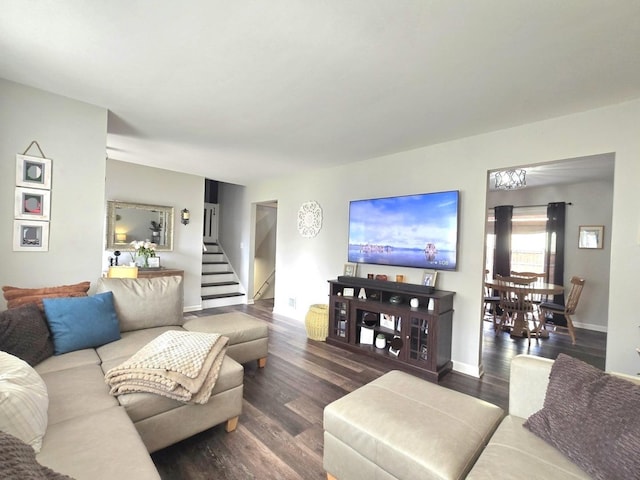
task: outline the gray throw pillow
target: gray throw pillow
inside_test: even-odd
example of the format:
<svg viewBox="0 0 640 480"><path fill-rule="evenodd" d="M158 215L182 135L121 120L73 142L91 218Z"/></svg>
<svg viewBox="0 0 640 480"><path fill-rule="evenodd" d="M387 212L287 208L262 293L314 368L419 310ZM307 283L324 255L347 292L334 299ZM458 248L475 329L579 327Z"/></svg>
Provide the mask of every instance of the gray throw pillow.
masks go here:
<svg viewBox="0 0 640 480"><path fill-rule="evenodd" d="M560 353L552 368L543 408L528 418L524 426L560 451L594 478L608 480L637 478L640 471L640 386L628 381L605 373L575 358Z"/></svg>
<svg viewBox="0 0 640 480"><path fill-rule="evenodd" d="M33 367L54 354L54 347L48 326L43 314L35 303L31 303L15 308L0 312L0 350L13 355L25 361Z"/></svg>
<svg viewBox="0 0 640 480"><path fill-rule="evenodd" d="M0 431L0 478L13 479L44 480L74 480L66 475L60 474L38 463L33 449L16 437L4 432Z"/></svg>

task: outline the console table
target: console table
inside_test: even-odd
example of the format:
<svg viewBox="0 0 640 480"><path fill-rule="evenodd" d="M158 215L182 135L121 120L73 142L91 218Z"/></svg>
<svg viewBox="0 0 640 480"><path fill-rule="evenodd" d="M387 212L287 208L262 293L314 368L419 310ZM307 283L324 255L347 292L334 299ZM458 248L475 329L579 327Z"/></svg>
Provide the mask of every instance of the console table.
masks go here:
<svg viewBox="0 0 640 480"><path fill-rule="evenodd" d="M451 354L453 303L455 292L438 290L426 286L345 276L330 281L329 329L327 343L403 365L406 369L413 370L434 383L452 369ZM384 336L384 348L378 348L375 344L378 335ZM411 299L415 302L418 306L411 306ZM362 294L365 298L358 298Z"/></svg>
<svg viewBox="0 0 640 480"><path fill-rule="evenodd" d="M138 278L148 278L168 276L179 276L184 277L184 271L179 269L161 268L138 268Z"/></svg>

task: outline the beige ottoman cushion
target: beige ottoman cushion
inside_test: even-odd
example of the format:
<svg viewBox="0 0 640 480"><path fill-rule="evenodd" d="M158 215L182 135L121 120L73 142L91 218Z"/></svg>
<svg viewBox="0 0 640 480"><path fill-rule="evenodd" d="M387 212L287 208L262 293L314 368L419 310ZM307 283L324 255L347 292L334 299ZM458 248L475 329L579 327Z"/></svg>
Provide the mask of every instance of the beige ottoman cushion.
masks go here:
<svg viewBox="0 0 640 480"><path fill-rule="evenodd" d="M118 396L118 401L126 410L128 415L134 423L144 420L180 407L185 405L185 403L162 396L150 393L132 393ZM231 358L225 355L216 382L212 391L213 397L219 393L239 387L242 388L243 384L243 375L244 371L242 366Z"/></svg>
<svg viewBox="0 0 640 480"><path fill-rule="evenodd" d="M239 363L245 363L267 357L268 353L268 323L264 321L240 312L232 312L223 314L192 318L186 321L182 327L187 330L208 333L218 333L229 338L227 354Z"/></svg>
<svg viewBox="0 0 640 480"><path fill-rule="evenodd" d="M354 479L343 468L351 463L341 455L348 455L351 449L370 463L393 478L404 479L459 479L468 473L505 413L499 407L467 395L456 392L399 371L392 371L327 406L324 411L324 427L326 434L335 437L329 449L325 444L324 466L327 472L342 480ZM341 450L340 445L350 446ZM353 461L358 461L355 454Z"/></svg>

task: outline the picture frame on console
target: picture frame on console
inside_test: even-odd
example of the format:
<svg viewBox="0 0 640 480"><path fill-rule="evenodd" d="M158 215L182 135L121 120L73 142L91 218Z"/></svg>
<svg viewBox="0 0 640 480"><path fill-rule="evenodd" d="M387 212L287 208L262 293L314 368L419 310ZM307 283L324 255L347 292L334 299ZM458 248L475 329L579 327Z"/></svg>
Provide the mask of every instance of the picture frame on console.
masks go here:
<svg viewBox="0 0 640 480"><path fill-rule="evenodd" d="M380 313L380 326L384 328L386 328L390 330L393 330L395 326L395 316L384 313Z"/></svg>
<svg viewBox="0 0 640 480"><path fill-rule="evenodd" d="M433 287L435 288L436 284L437 276L438 272L434 270L424 270L422 281L421 285Z"/></svg>
<svg viewBox="0 0 640 480"><path fill-rule="evenodd" d="M356 277L357 269L357 263L346 263L344 264L344 268L343 275L345 276L352 277Z"/></svg>
<svg viewBox="0 0 640 480"><path fill-rule="evenodd" d="M148 264L149 268L160 268L160 257L158 256L154 256L156 257L149 257L148 260Z"/></svg>

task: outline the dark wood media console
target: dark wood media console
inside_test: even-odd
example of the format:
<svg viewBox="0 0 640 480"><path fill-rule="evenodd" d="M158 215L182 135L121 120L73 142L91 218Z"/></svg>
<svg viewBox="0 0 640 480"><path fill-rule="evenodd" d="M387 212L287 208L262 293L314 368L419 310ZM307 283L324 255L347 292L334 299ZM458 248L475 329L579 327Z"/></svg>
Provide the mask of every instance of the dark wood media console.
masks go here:
<svg viewBox="0 0 640 480"><path fill-rule="evenodd" d="M451 354L453 303L455 292L438 290L425 286L353 277L339 277L335 280L330 280L329 305L329 329L327 343L370 355L400 364L428 379L435 382L452 369ZM384 348L378 348L375 344L378 335L384 336ZM411 307L411 299L417 299L418 307ZM361 293L365 295L365 299L358 298Z"/></svg>

